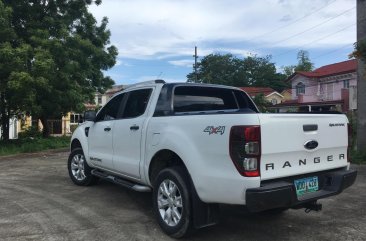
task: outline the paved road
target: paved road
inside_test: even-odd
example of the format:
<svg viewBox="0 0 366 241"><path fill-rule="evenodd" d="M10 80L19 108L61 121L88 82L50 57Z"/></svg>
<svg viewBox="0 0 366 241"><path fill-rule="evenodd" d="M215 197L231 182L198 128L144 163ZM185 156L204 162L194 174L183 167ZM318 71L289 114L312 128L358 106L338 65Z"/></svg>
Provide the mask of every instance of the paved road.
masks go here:
<svg viewBox="0 0 366 241"><path fill-rule="evenodd" d="M97 186L87 187L80 187L73 185L68 176L66 166L67 153L49 153L47 154L0 158L0 240L112 240L172 240L161 232L152 214L151 194L134 192L106 182L100 182ZM356 184L339 196L323 200L323 211L318 213L314 212L307 214L302 210L290 210L279 216L257 215L249 215L239 207L224 206L222 210L221 224L198 231L190 240L297 240L366 240L366 166L353 166L360 171Z"/></svg>

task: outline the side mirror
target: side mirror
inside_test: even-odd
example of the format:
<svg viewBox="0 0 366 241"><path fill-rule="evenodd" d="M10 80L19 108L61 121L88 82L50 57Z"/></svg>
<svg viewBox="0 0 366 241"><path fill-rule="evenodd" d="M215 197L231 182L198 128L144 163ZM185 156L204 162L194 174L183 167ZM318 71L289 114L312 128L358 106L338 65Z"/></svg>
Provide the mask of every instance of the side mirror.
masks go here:
<svg viewBox="0 0 366 241"><path fill-rule="evenodd" d="M84 121L90 121L94 122L96 118L96 112L91 110L89 111L85 111L84 114Z"/></svg>

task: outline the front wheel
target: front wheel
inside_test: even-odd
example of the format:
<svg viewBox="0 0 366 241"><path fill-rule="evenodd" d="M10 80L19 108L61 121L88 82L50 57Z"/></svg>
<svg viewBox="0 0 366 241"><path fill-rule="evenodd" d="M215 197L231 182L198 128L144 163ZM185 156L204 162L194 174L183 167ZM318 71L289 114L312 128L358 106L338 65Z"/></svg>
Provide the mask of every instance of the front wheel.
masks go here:
<svg viewBox="0 0 366 241"><path fill-rule="evenodd" d="M165 233L175 238L180 238L187 235L192 230L191 219L191 203L189 193L188 177L185 170L180 167L170 167L162 170L158 175L154 183L153 196L153 206L154 212L160 226Z"/></svg>
<svg viewBox="0 0 366 241"><path fill-rule="evenodd" d="M76 148L70 153L68 161L68 169L69 175L74 184L81 186L86 186L94 184L97 182L98 178L94 176L91 174L91 170L92 170L87 163L82 149L80 148Z"/></svg>

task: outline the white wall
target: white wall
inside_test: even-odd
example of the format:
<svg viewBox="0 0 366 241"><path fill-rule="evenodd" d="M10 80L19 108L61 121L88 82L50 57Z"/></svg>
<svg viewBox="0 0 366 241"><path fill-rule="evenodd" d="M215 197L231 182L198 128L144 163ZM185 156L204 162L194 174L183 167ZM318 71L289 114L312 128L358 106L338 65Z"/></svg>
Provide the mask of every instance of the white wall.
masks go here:
<svg viewBox="0 0 366 241"><path fill-rule="evenodd" d="M9 139L16 139L18 138L17 129L17 118L13 118L9 120ZM2 133L1 128L0 126L0 139L2 138L1 133Z"/></svg>

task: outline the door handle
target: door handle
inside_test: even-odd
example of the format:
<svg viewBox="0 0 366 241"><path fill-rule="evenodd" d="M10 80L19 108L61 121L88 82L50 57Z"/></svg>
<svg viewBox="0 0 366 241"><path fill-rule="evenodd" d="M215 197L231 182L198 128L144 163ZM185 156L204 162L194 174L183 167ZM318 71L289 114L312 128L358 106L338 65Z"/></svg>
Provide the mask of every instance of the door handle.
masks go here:
<svg viewBox="0 0 366 241"><path fill-rule="evenodd" d="M134 125L130 127L130 130L138 130L139 128L139 126L135 125Z"/></svg>
<svg viewBox="0 0 366 241"><path fill-rule="evenodd" d="M112 129L110 127L106 127L105 129L104 127L104 131L108 132Z"/></svg>

